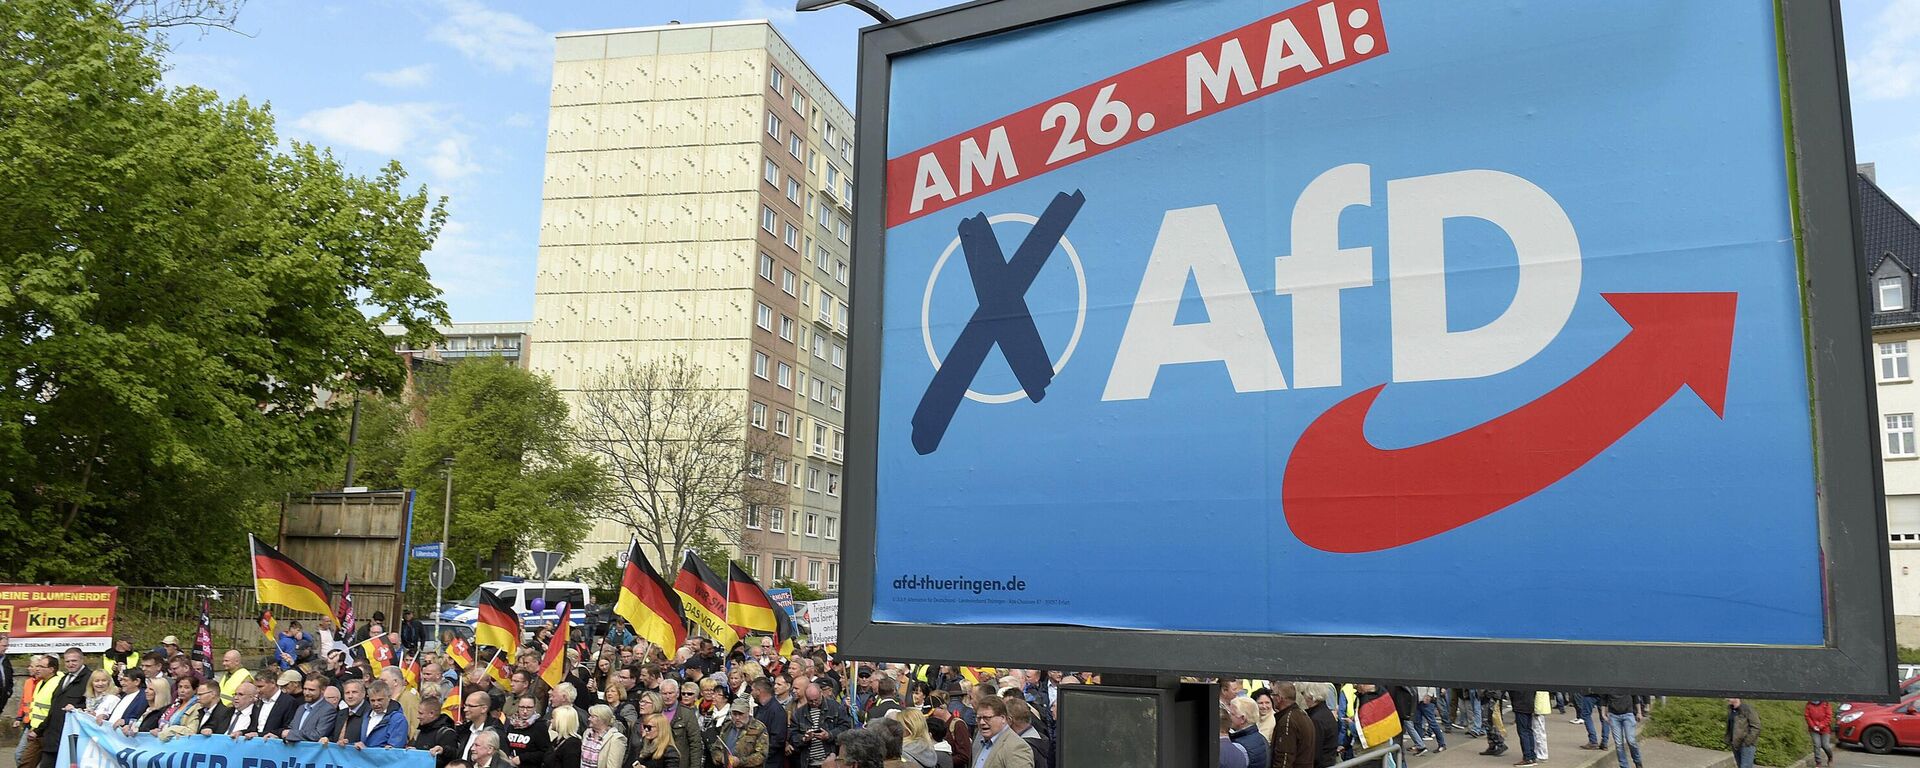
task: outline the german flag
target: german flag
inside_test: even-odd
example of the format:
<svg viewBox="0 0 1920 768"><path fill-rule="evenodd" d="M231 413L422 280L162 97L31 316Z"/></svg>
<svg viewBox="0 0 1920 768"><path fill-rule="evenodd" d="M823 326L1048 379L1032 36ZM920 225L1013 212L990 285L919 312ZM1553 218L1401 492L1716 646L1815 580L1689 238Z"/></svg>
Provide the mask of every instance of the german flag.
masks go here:
<svg viewBox="0 0 1920 768"><path fill-rule="evenodd" d="M739 642L739 635L727 621L727 585L691 549L685 553L681 568L674 583L674 588L683 598L688 618L697 625L722 649L729 649Z"/></svg>
<svg viewBox="0 0 1920 768"><path fill-rule="evenodd" d="M402 666L403 675L411 689L419 690L422 667L417 653L406 657L405 662Z"/></svg>
<svg viewBox="0 0 1920 768"><path fill-rule="evenodd" d="M727 610L728 622L741 637L756 632L774 636L783 656L790 655L794 632L787 618L785 610L776 606L756 580L736 563L730 561Z"/></svg>
<svg viewBox="0 0 1920 768"><path fill-rule="evenodd" d="M289 609L333 617L332 592L329 584L291 559L249 534L254 583L258 602L283 606Z"/></svg>
<svg viewBox="0 0 1920 768"><path fill-rule="evenodd" d="M479 591L477 606L474 643L478 645L491 646L502 650L511 662L515 660L521 636L521 620L514 607L496 594L482 587Z"/></svg>
<svg viewBox="0 0 1920 768"><path fill-rule="evenodd" d="M364 654L369 666L371 677L376 678L387 668L395 665L396 661L393 649L382 636L374 636L356 646Z"/></svg>
<svg viewBox="0 0 1920 768"><path fill-rule="evenodd" d="M566 676L566 651L569 644L571 606L563 602L559 606L554 633L548 646L540 668L539 675L550 687L558 686Z"/></svg>
<svg viewBox="0 0 1920 768"><path fill-rule="evenodd" d="M1358 719L1363 747L1369 748L1387 743L1402 733L1400 719L1391 696L1381 694L1361 704L1358 709Z"/></svg>
<svg viewBox="0 0 1920 768"><path fill-rule="evenodd" d="M681 600L647 561L636 540L631 543L614 612L629 623L637 636L660 648L670 655L685 642L687 635L687 621Z"/></svg>
<svg viewBox="0 0 1920 768"><path fill-rule="evenodd" d="M468 641L456 635L446 647L446 654L455 664L459 668L463 670L471 667L475 661L472 647Z"/></svg>

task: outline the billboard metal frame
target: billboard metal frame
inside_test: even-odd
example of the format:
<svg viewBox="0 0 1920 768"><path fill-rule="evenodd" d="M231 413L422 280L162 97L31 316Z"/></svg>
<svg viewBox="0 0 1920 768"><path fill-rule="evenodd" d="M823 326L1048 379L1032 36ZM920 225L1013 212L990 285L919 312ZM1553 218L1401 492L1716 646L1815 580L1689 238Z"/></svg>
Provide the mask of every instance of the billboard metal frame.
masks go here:
<svg viewBox="0 0 1920 768"><path fill-rule="evenodd" d="M855 226L844 517L841 652L852 658L1144 673L1179 672L1414 683L1500 685L1526 688L1639 690L1689 694L1750 694L1802 698L1848 696L1889 699L1897 693L1889 569L1874 384L1868 374L1867 290L1858 251L1861 235L1838 0L1775 2L1785 60L1790 185L1795 186L1813 423L1827 635L1823 646L1594 642L1104 629L1081 626L876 623L873 619L878 413L885 257L886 133L892 60L896 56L1130 4L1141 0L983 0L866 28L861 33L858 70Z"/></svg>

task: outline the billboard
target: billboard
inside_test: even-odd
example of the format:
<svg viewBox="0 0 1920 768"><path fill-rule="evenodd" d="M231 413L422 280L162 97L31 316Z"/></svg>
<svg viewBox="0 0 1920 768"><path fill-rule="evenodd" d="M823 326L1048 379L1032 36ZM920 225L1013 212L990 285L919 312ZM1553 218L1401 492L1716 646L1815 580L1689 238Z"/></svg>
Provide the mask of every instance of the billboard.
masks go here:
<svg viewBox="0 0 1920 768"><path fill-rule="evenodd" d="M1885 545L1867 358L1836 10L1828 4L1733 0L1546 3L1313 0L1303 3L1062 0L978 3L872 28L863 33L859 136L851 465L844 644L851 654L1060 667L1763 693L1887 694L1891 681ZM925 551L974 551L983 539L1043 547L1047 557L927 560Z"/></svg>
<svg viewBox="0 0 1920 768"><path fill-rule="evenodd" d="M0 588L0 633L9 636L8 653L21 654L59 653L71 646L89 652L108 651L112 642L117 599L117 587L2 584Z"/></svg>

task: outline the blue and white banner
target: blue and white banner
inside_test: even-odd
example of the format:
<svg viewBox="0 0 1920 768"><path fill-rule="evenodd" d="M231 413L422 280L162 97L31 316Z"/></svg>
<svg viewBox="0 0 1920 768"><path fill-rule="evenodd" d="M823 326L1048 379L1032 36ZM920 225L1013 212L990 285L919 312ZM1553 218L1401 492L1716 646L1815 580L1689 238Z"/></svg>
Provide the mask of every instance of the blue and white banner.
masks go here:
<svg viewBox="0 0 1920 768"><path fill-rule="evenodd" d="M433 756L424 751L389 749L356 749L349 745L284 742L273 738L236 739L228 736L185 736L163 741L147 733L130 737L83 717L67 718L57 765L82 768L433 768Z"/></svg>

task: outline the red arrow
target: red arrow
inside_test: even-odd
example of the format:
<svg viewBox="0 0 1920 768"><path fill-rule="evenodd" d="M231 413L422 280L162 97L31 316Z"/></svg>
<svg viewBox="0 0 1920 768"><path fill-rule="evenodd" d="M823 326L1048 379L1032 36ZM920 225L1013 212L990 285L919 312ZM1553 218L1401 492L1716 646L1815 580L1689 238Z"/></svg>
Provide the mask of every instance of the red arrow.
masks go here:
<svg viewBox="0 0 1920 768"><path fill-rule="evenodd" d="M1536 400L1468 430L1418 446L1383 450L1370 444L1363 432L1366 416L1385 385L1375 386L1338 403L1311 423L1293 448L1283 479L1282 504L1290 529L1304 543L1322 551L1349 553L1378 551L1426 539L1487 516L1544 489L1581 467L1640 424L1684 386L1692 389L1717 415L1723 416L1737 295L1730 293L1627 293L1602 295L1632 328L1616 346L1571 380Z"/></svg>

